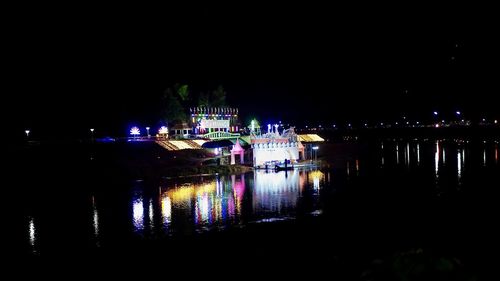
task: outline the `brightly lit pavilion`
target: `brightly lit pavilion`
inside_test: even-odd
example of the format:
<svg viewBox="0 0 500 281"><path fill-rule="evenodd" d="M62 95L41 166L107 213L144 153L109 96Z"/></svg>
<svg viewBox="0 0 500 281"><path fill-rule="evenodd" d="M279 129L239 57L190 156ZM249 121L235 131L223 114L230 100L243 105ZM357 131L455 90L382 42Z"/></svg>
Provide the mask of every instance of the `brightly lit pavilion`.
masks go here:
<svg viewBox="0 0 500 281"><path fill-rule="evenodd" d="M304 159L304 147L299 140L297 135L295 132L293 127L284 131L280 134L278 129L278 125L274 125L274 130L271 129L271 125L268 125L268 130L266 134L260 135L252 134L251 142L253 155L253 167L263 167L271 165L282 164L286 162L292 164Z"/></svg>

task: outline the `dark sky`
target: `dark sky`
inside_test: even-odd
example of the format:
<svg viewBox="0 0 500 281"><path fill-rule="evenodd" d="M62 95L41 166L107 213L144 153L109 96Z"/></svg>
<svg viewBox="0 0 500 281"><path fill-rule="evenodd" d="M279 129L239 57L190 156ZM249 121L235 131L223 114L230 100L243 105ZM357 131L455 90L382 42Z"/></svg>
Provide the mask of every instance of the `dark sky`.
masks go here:
<svg viewBox="0 0 500 281"><path fill-rule="evenodd" d="M404 115L422 118L434 109L449 112L459 109L470 114L498 114L499 79L498 30L494 15L467 7L415 7L265 6L244 4L235 6L136 7L46 7L14 7L6 12L8 16L5 24L3 57L8 88L4 95L17 113L9 118L19 128L30 127L40 129L54 128L58 131L85 131L92 126L107 132L120 132L133 122L146 126L158 122L153 109L157 104L157 98L166 87L176 82L188 83L193 91L210 90L221 84L227 89L229 101L244 114L267 119L319 122L338 120L374 120Z"/></svg>

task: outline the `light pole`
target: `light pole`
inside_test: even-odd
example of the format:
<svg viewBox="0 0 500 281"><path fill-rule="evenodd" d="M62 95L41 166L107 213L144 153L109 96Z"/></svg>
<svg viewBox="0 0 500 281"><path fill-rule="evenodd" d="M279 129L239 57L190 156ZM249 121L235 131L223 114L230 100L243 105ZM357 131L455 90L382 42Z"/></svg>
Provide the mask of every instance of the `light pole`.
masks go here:
<svg viewBox="0 0 500 281"><path fill-rule="evenodd" d="M29 138L29 136L30 130L26 129L28 130L25 130L26 137Z"/></svg>
<svg viewBox="0 0 500 281"><path fill-rule="evenodd" d="M91 136L91 141L95 140L94 139L94 128L90 128Z"/></svg>
<svg viewBox="0 0 500 281"><path fill-rule="evenodd" d="M314 162L317 162L317 152L319 148L319 146L315 146L311 148L314 150Z"/></svg>
<svg viewBox="0 0 500 281"><path fill-rule="evenodd" d="M150 131L149 133L150 127L146 127L147 133L147 137L150 138Z"/></svg>

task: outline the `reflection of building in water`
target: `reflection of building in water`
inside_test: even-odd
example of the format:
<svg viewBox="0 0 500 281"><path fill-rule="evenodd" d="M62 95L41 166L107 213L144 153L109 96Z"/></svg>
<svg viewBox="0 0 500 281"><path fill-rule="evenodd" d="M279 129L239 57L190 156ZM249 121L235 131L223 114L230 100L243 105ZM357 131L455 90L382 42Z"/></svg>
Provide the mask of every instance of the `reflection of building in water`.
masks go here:
<svg viewBox="0 0 500 281"><path fill-rule="evenodd" d="M325 174L318 170L314 171L294 170L288 171L274 172L268 173L264 171L254 171L254 178L253 203L253 210L255 214L272 212L280 215L295 213L299 199L303 196L306 185L309 185L315 193L318 192L325 179Z"/></svg>
<svg viewBox="0 0 500 281"><path fill-rule="evenodd" d="M280 212L288 209L292 209L296 207L298 199L301 193L300 184L299 186L300 171L296 170L293 170L289 172L282 171L284 172L269 173L262 171L258 171L254 172L253 210L256 212L268 211L281 213Z"/></svg>
<svg viewBox="0 0 500 281"><path fill-rule="evenodd" d="M161 215L161 219L153 220L163 224L164 230L173 231L179 230L178 226L186 227L186 223L193 223L197 230L203 230L213 226L225 226L235 223L239 223L242 219L269 218L282 217L294 214L298 204L298 200L305 194L309 196L316 196L325 180L325 174L319 171L292 170L274 173L266 173L262 171L255 171L253 180L248 178L248 174L223 176L195 183L190 183L168 188L160 188L159 203L161 211L152 215ZM148 222L142 222L149 208L145 208L141 200L134 200L134 225L139 228ZM311 207L316 207L313 199ZM308 187L307 193L303 190Z"/></svg>
<svg viewBox="0 0 500 281"><path fill-rule="evenodd" d="M161 195L161 209L162 219L162 223L164 227L169 227L167 226L171 223L172 209L172 205L170 197L169 198L166 192L162 194Z"/></svg>
<svg viewBox="0 0 500 281"><path fill-rule="evenodd" d="M162 194L165 202L162 206L162 213L164 213L164 219L171 220L171 208L178 210L183 210L187 213L191 213L191 210L194 209L193 218L195 224L212 224L226 220L235 216L235 201L242 194L234 197L231 182L226 182L220 179L196 184L189 184L173 189L167 191ZM242 175L240 181L235 181L239 186L237 192L244 192L244 179ZM165 211L164 207L170 209Z"/></svg>
<svg viewBox="0 0 500 281"><path fill-rule="evenodd" d="M238 176L239 180L237 180L235 175L231 175L231 179L233 190L235 206L235 209L238 215L242 215L242 208L245 190L245 178L243 173L239 178Z"/></svg>
<svg viewBox="0 0 500 281"><path fill-rule="evenodd" d="M316 191L320 189L320 182L323 182L325 179L325 174L318 170L314 171L311 171L308 175L308 183L314 187L312 188Z"/></svg>

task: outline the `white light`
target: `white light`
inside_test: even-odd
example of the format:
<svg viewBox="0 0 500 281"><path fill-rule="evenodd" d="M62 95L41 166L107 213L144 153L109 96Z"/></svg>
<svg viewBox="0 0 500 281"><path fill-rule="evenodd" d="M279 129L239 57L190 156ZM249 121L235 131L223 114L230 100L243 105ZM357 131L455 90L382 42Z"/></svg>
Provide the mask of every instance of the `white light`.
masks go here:
<svg viewBox="0 0 500 281"><path fill-rule="evenodd" d="M137 198L133 203L133 223L137 231L143 229L144 225L144 210L142 198Z"/></svg>
<svg viewBox="0 0 500 281"><path fill-rule="evenodd" d="M165 194L162 199L161 202L161 208L163 220L164 225L167 224L169 224L171 221L172 203L170 198Z"/></svg>
<svg viewBox="0 0 500 281"><path fill-rule="evenodd" d="M32 217L29 222L29 237L31 246L34 247L35 245L36 235L36 231L34 221Z"/></svg>
<svg viewBox="0 0 500 281"><path fill-rule="evenodd" d="M140 135L140 129L137 127L135 126L130 129L130 134L135 136L136 135Z"/></svg>
<svg viewBox="0 0 500 281"><path fill-rule="evenodd" d="M316 147L312 147L312 149L317 150L319 149L319 146L314 146Z"/></svg>
<svg viewBox="0 0 500 281"><path fill-rule="evenodd" d="M146 130L149 130L150 128L151 127L146 127Z"/></svg>
<svg viewBox="0 0 500 281"><path fill-rule="evenodd" d="M29 136L30 130L25 130L26 135Z"/></svg>
<svg viewBox="0 0 500 281"><path fill-rule="evenodd" d="M419 125L419 122L417 120L416 124Z"/></svg>
<svg viewBox="0 0 500 281"><path fill-rule="evenodd" d="M94 132L94 128L91 128L90 131L93 132Z"/></svg>
<svg viewBox="0 0 500 281"><path fill-rule="evenodd" d="M432 113L436 116L439 114L437 113L439 112L435 111Z"/></svg>
<svg viewBox="0 0 500 281"><path fill-rule="evenodd" d="M486 119L484 118L481 120L484 122L486 122Z"/></svg>
<svg viewBox="0 0 500 281"><path fill-rule="evenodd" d="M461 112L460 111L456 111L457 116L458 115L461 115Z"/></svg>
<svg viewBox="0 0 500 281"><path fill-rule="evenodd" d="M497 124L498 122L498 120L494 120L494 123Z"/></svg>
<svg viewBox="0 0 500 281"><path fill-rule="evenodd" d="M161 126L159 129L158 133L161 134L168 134L168 128L164 126Z"/></svg>

